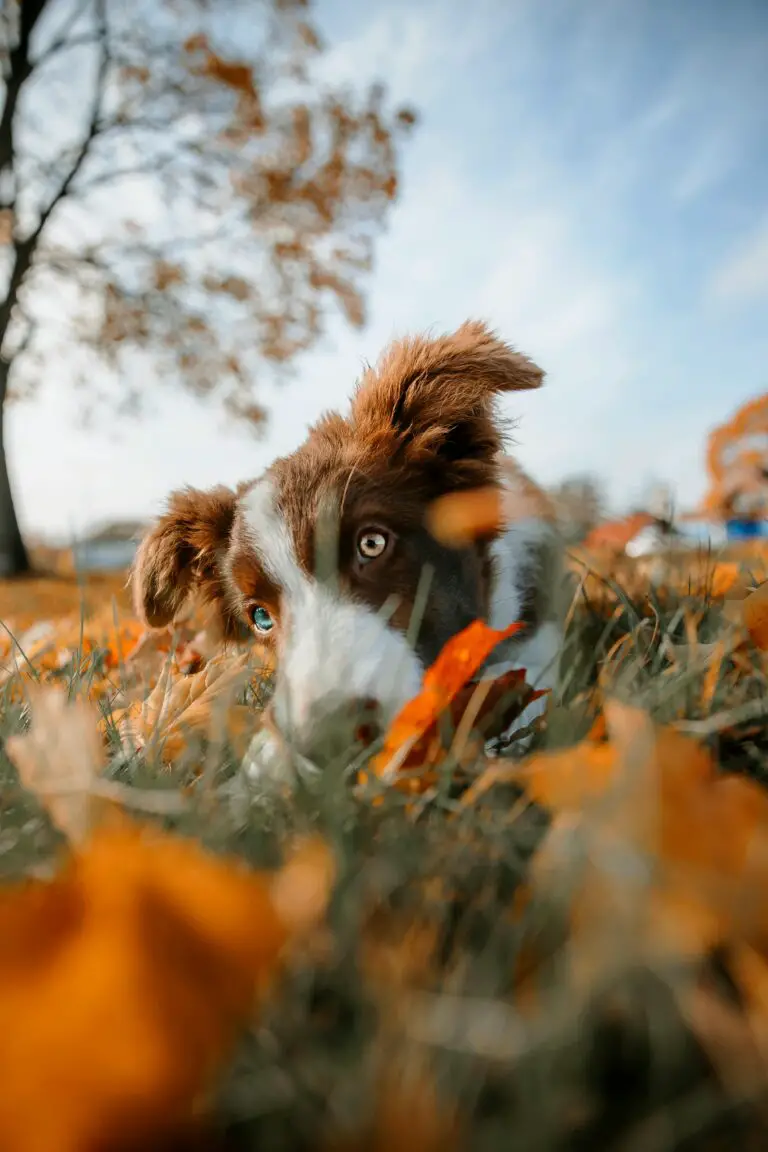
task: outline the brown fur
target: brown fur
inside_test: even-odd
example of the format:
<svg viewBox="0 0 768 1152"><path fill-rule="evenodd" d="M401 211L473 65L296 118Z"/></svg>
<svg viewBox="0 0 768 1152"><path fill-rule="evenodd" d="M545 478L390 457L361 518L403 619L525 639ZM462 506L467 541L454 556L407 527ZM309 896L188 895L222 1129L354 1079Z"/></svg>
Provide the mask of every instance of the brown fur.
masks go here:
<svg viewBox="0 0 768 1152"><path fill-rule="evenodd" d="M189 488L171 494L166 511L140 545L133 565L132 580L136 613L152 627L162 627L171 622L193 591L200 592L205 600L221 606L225 599L221 576L220 562L228 547L236 510L237 494L222 485L207 492ZM222 623L229 615L224 613Z"/></svg>
<svg viewBox="0 0 768 1152"><path fill-rule="evenodd" d="M386 455L393 463L439 472L442 490L479 486L495 479L495 461L503 447L501 428L494 412L494 401L500 393L539 387L545 375L537 366L496 337L483 323L468 321L452 334L433 339L419 336L395 342L384 354L375 368L367 371L356 389L351 408L350 424L358 441L364 442L369 452Z"/></svg>

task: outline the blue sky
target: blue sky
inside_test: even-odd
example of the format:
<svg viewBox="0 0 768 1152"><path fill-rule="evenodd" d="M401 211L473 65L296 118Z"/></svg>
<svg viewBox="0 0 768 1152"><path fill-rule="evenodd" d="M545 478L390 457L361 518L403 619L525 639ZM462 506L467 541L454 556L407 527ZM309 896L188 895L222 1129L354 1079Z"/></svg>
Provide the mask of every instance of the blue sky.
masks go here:
<svg viewBox="0 0 768 1152"><path fill-rule="evenodd" d="M29 529L79 531L103 517L152 515L173 486L237 481L258 474L273 455L292 449L322 408L343 405L362 365L394 335L413 329L453 327L469 315L486 318L549 373L543 391L509 400L506 411L520 417L517 437L521 462L545 483L579 470L602 474L618 507L632 499L652 477L671 480L682 504L695 502L704 487L703 456L707 431L744 400L768 389L768 7L760 0L421 0L318 0L318 20L331 46L324 67L337 80L387 79L394 98L415 104L422 121L404 150L403 193L384 235L369 288L369 325L359 334L336 324L322 347L301 359L291 384L264 390L273 420L262 444L179 394L162 399L150 422L92 433L77 429L77 397L53 391L9 414L11 464L23 520Z"/></svg>

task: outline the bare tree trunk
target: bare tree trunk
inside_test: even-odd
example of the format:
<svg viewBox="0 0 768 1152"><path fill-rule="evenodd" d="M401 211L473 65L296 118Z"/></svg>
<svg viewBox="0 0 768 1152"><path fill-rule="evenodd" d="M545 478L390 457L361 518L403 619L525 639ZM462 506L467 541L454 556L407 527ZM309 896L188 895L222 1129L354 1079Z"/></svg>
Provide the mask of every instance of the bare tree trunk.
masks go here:
<svg viewBox="0 0 768 1152"><path fill-rule="evenodd" d="M37 226L24 241L14 237L12 262L6 297L0 301L0 578L21 574L30 570L29 557L19 528L7 466L4 433L4 409L12 361L3 357L3 347L21 286L31 264L39 238L55 205L64 196L85 155L93 135L92 129L71 171L52 201L43 211ZM14 220L16 201L14 119L20 92L35 67L30 57L30 42L35 26L51 0L23 0L20 10L18 41L9 54L7 72L3 78L4 99L0 116L0 173L6 181L0 206L10 211Z"/></svg>
<svg viewBox="0 0 768 1152"><path fill-rule="evenodd" d="M0 578L23 574L30 570L29 557L19 528L7 466L4 433L4 406L10 365L0 358Z"/></svg>
<svg viewBox="0 0 768 1152"><path fill-rule="evenodd" d="M31 73L32 67L29 57L30 36L49 0L27 0L20 8L19 40L9 55L9 68L4 80L4 100L0 117L0 171L10 183L6 189L2 206L15 211L15 183L13 179L15 158L13 126L17 103L22 86ZM4 409L11 364L0 355L0 577L18 575L30 571L30 562L19 528L7 466L4 433ZM14 258L6 298L0 302L0 351L3 345L20 284L29 266L34 248L34 243L15 244Z"/></svg>

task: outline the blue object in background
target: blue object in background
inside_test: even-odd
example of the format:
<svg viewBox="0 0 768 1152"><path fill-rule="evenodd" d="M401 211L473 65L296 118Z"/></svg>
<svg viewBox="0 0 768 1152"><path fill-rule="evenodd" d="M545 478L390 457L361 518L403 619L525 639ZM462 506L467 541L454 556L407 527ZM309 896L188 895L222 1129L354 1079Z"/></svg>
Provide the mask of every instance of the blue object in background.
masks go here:
<svg viewBox="0 0 768 1152"><path fill-rule="evenodd" d="M728 540L745 540L766 537L766 521L732 519L726 522L726 534Z"/></svg>
<svg viewBox="0 0 768 1152"><path fill-rule="evenodd" d="M137 542L132 540L111 539L78 542L74 544L75 564L78 571L115 571L129 566L133 561L137 548Z"/></svg>

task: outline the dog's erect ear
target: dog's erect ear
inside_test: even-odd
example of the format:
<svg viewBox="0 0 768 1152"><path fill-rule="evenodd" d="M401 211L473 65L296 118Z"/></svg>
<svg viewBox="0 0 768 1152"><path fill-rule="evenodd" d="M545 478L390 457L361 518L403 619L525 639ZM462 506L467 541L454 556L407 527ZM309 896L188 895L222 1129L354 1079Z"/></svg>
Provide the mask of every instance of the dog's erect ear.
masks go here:
<svg viewBox="0 0 768 1152"><path fill-rule="evenodd" d="M494 400L502 393L539 387L545 375L541 369L501 340L482 322L468 321L451 334L436 338L414 337L393 343L384 353L376 367L368 370L359 384L352 402L351 418L356 434L373 446L378 444L385 451L393 450L411 463L442 464L452 487L487 481L493 461L503 446L502 430L494 414Z"/></svg>
<svg viewBox="0 0 768 1152"><path fill-rule="evenodd" d="M237 497L235 492L223 486L204 491L188 488L171 494L166 511L141 542L130 574L136 613L151 627L161 627L170 623L192 593L199 590L206 600L219 603L226 623L226 593L221 579L220 560L228 544L234 521Z"/></svg>

